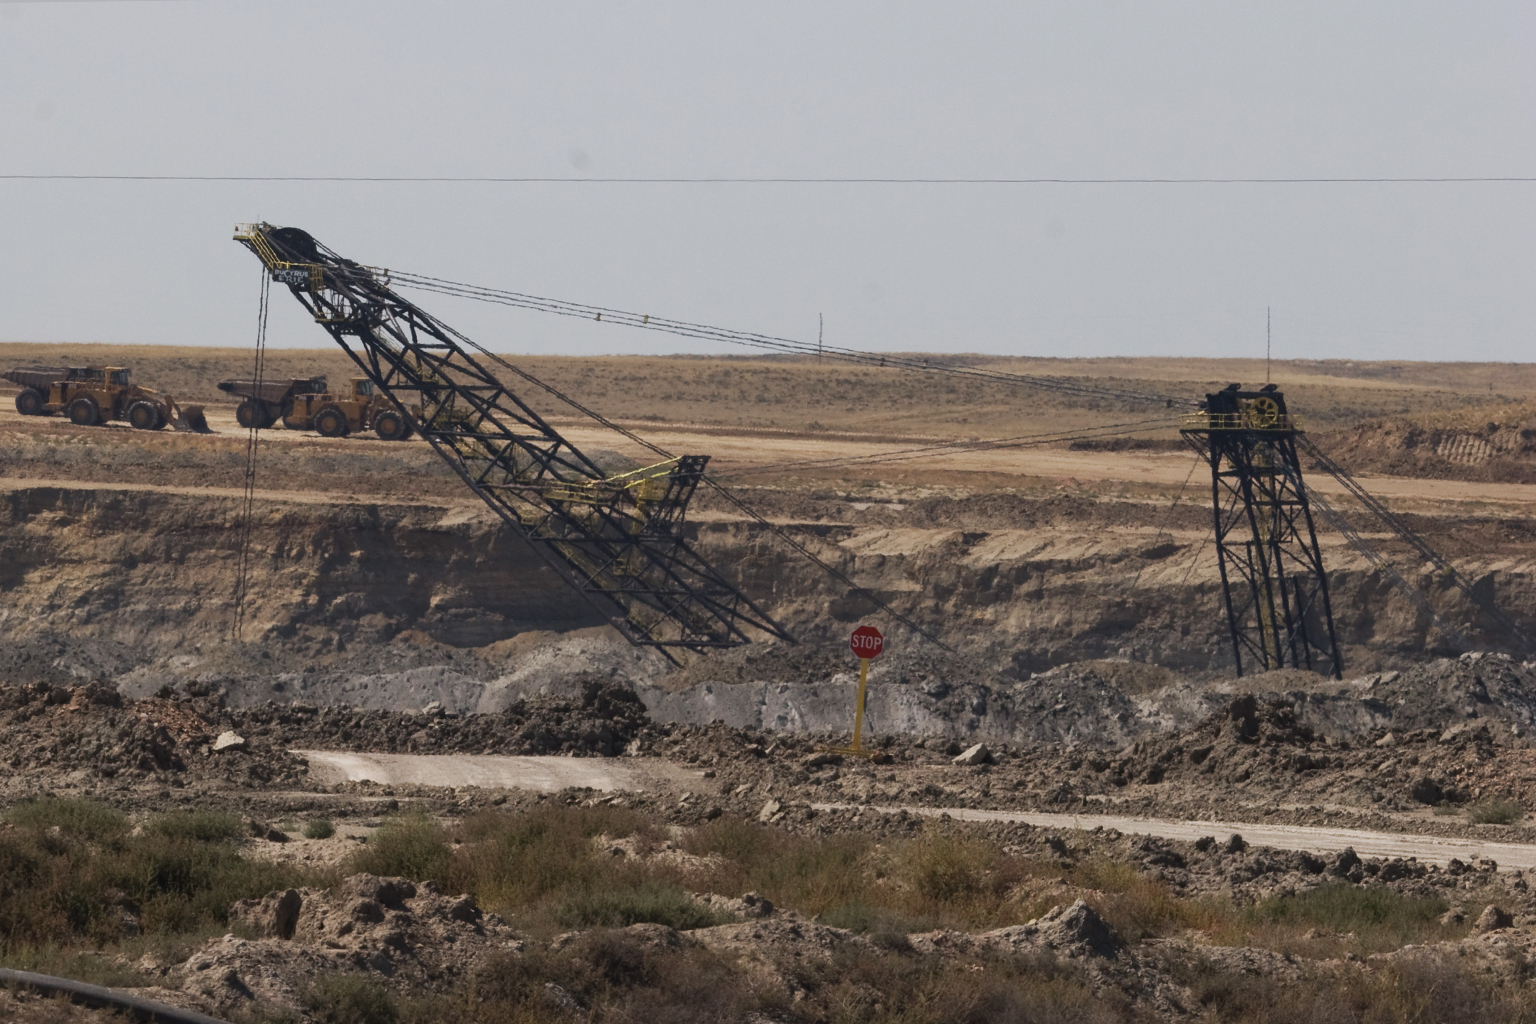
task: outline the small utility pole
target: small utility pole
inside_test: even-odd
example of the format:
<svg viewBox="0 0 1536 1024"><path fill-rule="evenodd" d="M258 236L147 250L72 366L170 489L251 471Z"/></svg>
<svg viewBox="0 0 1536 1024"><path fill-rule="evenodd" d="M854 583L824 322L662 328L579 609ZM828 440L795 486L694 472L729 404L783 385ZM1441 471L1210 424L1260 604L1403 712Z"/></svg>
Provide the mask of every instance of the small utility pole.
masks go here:
<svg viewBox="0 0 1536 1024"><path fill-rule="evenodd" d="M1266 383L1271 383L1271 310L1269 306L1266 306Z"/></svg>
<svg viewBox="0 0 1536 1024"><path fill-rule="evenodd" d="M823 314L818 313L818 363L822 362L823 333L824 331L824 319Z"/></svg>

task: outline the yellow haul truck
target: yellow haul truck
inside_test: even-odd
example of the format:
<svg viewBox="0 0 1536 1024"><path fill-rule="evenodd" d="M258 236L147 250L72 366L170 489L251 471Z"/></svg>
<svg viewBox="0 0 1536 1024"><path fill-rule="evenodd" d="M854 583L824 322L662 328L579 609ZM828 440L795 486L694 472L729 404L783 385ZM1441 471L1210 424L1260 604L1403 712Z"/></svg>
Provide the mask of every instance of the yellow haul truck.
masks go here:
<svg viewBox="0 0 1536 1024"><path fill-rule="evenodd" d="M325 437L338 437L371 429L383 440L405 440L413 434L412 417L421 415L419 406L404 412L388 398L377 393L371 381L362 377L350 378L345 392L332 392L324 376L283 381L262 381L260 385L251 380L225 380L218 383L219 390L243 397L237 412L237 421L248 429L260 421L261 427L272 426L279 418L287 429L314 430Z"/></svg>
<svg viewBox="0 0 1536 1024"><path fill-rule="evenodd" d="M30 416L51 415L63 410L73 424L84 426L100 425L111 420L126 421L135 429L157 430L169 425L180 431L209 432L202 405L181 406L170 396L133 384L130 370L122 367L24 367L5 372L0 376L22 387L14 402L19 413Z"/></svg>

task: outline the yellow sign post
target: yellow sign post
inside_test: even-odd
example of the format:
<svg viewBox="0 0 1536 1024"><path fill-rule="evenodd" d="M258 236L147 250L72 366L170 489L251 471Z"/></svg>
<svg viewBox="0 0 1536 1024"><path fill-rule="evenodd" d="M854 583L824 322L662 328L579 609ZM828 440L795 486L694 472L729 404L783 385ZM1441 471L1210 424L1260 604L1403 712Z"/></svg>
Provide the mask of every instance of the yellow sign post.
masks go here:
<svg viewBox="0 0 1536 1024"><path fill-rule="evenodd" d="M861 657L857 699L855 723L851 751L856 754L862 754L861 740L862 722L864 712L866 688L870 659Z"/></svg>
<svg viewBox="0 0 1536 1024"><path fill-rule="evenodd" d="M862 747L862 724L865 708L867 684L870 661L883 652L884 638L878 630L871 626L861 626L854 631L850 639L850 649L860 658L860 672L856 699L855 720L851 747L837 750L837 752L875 759L879 759L885 756L882 751L865 751Z"/></svg>

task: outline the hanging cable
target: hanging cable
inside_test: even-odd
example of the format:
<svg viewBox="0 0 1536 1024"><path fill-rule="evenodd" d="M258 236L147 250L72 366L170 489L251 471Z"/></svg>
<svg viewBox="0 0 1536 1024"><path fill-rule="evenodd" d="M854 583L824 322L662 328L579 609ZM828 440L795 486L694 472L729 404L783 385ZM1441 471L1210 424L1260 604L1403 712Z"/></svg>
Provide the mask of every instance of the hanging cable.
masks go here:
<svg viewBox="0 0 1536 1024"><path fill-rule="evenodd" d="M264 375L265 345L270 293L270 276L264 269L262 275L253 373L255 402L251 423L248 431L244 470L242 507L237 544L237 559L233 617L231 635L236 644L242 641L245 602L248 589L251 538L253 531L253 513L260 430L264 420L264 410L260 400Z"/></svg>
<svg viewBox="0 0 1536 1024"><path fill-rule="evenodd" d="M1184 410L1200 405L1197 399L1094 385L1075 379L1010 373L989 368L894 354L881 354L769 336L457 282L422 275L379 270L403 285L446 295L664 332L695 339L725 342L779 353L825 356L860 365L908 369L1054 392L1084 398L1107 399ZM1490 600L1476 593L1470 583L1315 445L1302 434L1300 445L1334 476L1381 522L1398 534L1524 646L1529 645L1511 619ZM963 441L921 449L742 469L733 476L797 469L823 469L880 463L968 449ZM1031 439L1002 439L992 442L971 442L971 450L1048 443ZM1324 517L1354 543L1353 531L1345 527L1335 509L1324 508ZM734 495L728 496L732 503L765 524ZM1204 542L1185 576L1186 583L1203 554ZM1168 510L1170 518L1194 470ZM705 482L725 494L719 482L707 477ZM808 557L815 557L795 544Z"/></svg>
<svg viewBox="0 0 1536 1024"><path fill-rule="evenodd" d="M732 478L785 471L848 468L962 453L1013 449L1084 440L1096 440L1123 436L1166 425L1168 417L1108 425L1079 432L1052 432L1006 438L957 441L857 456L838 457L816 460L805 460L745 467L730 471L727 475Z"/></svg>
<svg viewBox="0 0 1536 1024"><path fill-rule="evenodd" d="M952 648L880 599L877 595L853 582L848 576L818 557L802 544L754 510L723 485L706 475L701 480L746 515L769 530L803 556L855 592L863 596L923 638L949 652L955 653ZM672 453L599 414L553 386L535 377L456 330L444 324L443 329L459 341L471 347L509 372L537 387L598 423L665 459L677 458Z"/></svg>
<svg viewBox="0 0 1536 1024"><path fill-rule="evenodd" d="M1149 550L1155 550L1171 522L1173 514L1188 486L1195 471L1205 461L1197 454L1194 462L1182 485L1164 515L1163 520ZM1132 590L1138 586L1140 578L1147 564L1144 559L1131 583Z"/></svg>
<svg viewBox="0 0 1536 1024"><path fill-rule="evenodd" d="M1023 386L1081 397L1106 399L1185 409L1195 407L1199 402L1186 396L1178 396L1093 385L1071 378L1022 374L895 353L879 353L758 334L521 293L454 282L438 278L379 268L377 272L399 285L457 297L662 332L700 340L711 340L771 351L832 358L861 365L920 370L976 380Z"/></svg>

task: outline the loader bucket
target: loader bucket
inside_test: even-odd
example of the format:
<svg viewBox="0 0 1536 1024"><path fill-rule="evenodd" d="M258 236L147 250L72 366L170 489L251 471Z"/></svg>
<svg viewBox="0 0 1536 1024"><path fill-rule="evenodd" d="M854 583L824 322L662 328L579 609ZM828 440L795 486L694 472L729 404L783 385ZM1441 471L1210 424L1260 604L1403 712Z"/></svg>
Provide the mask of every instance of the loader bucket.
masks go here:
<svg viewBox="0 0 1536 1024"><path fill-rule="evenodd" d="M171 424L174 430L186 432L213 433L207 423L203 405L176 406L176 413L172 419Z"/></svg>

